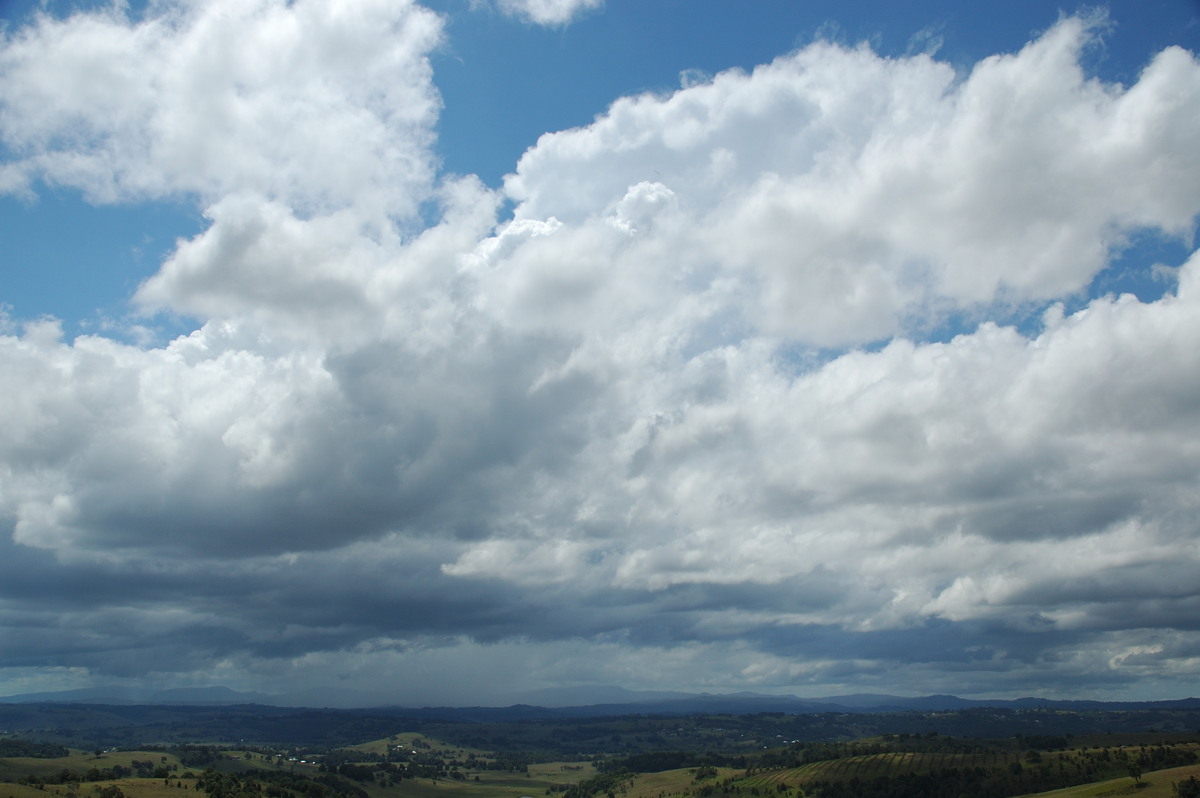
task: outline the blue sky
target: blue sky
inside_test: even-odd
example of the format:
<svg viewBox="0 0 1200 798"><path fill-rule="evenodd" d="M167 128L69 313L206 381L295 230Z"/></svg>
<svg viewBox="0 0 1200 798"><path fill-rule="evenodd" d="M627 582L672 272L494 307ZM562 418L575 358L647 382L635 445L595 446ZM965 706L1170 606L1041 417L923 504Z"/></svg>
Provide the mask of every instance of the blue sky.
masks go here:
<svg viewBox="0 0 1200 798"><path fill-rule="evenodd" d="M1195 223L1199 212L1200 6L1187 0L1063 7L1044 4L520 0L161 2L121 6L0 1L0 362L6 418L0 460L0 694L107 684L351 687L390 701L496 702L534 688L595 685L822 694L869 692L1165 698L1197 693L1195 441L1200 430ZM414 675L400 691L378 692L397 672Z"/></svg>

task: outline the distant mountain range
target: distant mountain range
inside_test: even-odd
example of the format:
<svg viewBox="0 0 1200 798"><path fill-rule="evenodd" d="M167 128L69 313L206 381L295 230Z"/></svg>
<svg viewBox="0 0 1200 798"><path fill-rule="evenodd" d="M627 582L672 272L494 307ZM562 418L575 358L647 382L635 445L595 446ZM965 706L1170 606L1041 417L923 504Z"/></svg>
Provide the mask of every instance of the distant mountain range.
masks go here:
<svg viewBox="0 0 1200 798"><path fill-rule="evenodd" d="M68 703L114 705L197 705L220 706L253 704L282 707L307 707L356 708L391 704L385 696L355 691L332 688L277 694L236 691L224 686L162 689L127 687L100 687L51 692L31 693L0 697L0 703Z"/></svg>
<svg viewBox="0 0 1200 798"><path fill-rule="evenodd" d="M404 709L414 714L483 719L554 717L590 717L635 714L689 714L698 713L747 714L763 712L784 712L796 714L828 713L931 712L985 707L1006 708L1051 708L1075 710L1200 709L1200 698L1165 701L1108 702L1075 700L1054 700L1032 697L1013 699L965 699L950 695L912 697L872 694L858 694L813 698L752 693L711 694L664 691L632 691L617 687L555 688L513 695L511 705L500 707L400 707L383 695L342 689L318 689L282 694L240 692L221 686L157 690L125 687L103 687L0 697L0 703L15 704L45 703L68 704L193 706L263 705L272 707L361 709L372 708Z"/></svg>

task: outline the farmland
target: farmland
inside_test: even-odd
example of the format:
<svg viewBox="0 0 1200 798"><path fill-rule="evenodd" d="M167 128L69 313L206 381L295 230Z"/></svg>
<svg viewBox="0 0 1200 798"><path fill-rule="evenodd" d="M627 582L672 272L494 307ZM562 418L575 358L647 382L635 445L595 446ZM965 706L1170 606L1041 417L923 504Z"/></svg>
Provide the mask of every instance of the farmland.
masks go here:
<svg viewBox="0 0 1200 798"><path fill-rule="evenodd" d="M396 798L512 796L670 798L773 796L777 798L959 798L1005 798L1057 790L1062 798L1127 794L1154 796L1171 789L1170 778L1200 773L1200 745L1195 712L1125 714L1047 711L796 715L791 714L658 716L472 721L373 716L305 710L290 717L272 710L253 724L254 708L241 707L228 714L181 713L184 722L174 725L159 712L144 726L27 729L1 738L0 774L0 798ZM64 747L78 733L93 741L146 738L140 746ZM1003 736L949 734L939 729L1011 732ZM87 708L73 707L74 717L86 716Z"/></svg>

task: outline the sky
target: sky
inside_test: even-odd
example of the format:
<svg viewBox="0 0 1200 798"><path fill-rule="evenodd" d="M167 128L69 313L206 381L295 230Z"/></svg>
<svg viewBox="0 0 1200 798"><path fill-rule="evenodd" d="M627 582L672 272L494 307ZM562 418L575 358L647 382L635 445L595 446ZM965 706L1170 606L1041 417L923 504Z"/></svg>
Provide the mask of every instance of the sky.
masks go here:
<svg viewBox="0 0 1200 798"><path fill-rule="evenodd" d="M764 0L154 0L124 4L0 0L0 695L107 685L227 687L271 693L327 686L368 692L394 703L497 704L538 689L599 686L717 692L1161 699L1200 695L1200 186L1200 2L1114 0L1110 5Z"/></svg>

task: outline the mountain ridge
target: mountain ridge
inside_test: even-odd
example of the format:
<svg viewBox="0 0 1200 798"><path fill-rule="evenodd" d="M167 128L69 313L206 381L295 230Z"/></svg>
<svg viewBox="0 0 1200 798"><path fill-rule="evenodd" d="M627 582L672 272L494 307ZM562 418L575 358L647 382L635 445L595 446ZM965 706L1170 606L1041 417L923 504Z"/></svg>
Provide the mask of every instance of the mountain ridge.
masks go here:
<svg viewBox="0 0 1200 798"><path fill-rule="evenodd" d="M791 694L729 693L690 693L675 691L633 691L618 687L553 688L510 695L511 703L488 706L410 706L388 699L386 695L335 688L318 688L282 694L242 692L218 685L214 686L163 689L124 687L101 687L0 696L0 704L62 704L180 706L220 706L257 705L282 708L371 709L454 716L573 717L636 714L748 714L777 711L796 714L906 712L931 712L982 708L1092 710L1179 709L1200 708L1200 697L1147 701L1104 701L1085 699L1049 699L1031 696L1013 699L971 699L943 694L909 697L870 693L801 698Z"/></svg>

